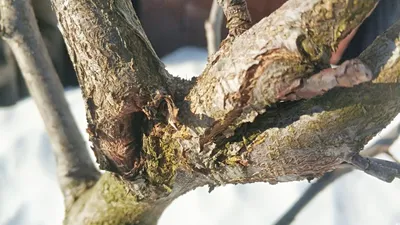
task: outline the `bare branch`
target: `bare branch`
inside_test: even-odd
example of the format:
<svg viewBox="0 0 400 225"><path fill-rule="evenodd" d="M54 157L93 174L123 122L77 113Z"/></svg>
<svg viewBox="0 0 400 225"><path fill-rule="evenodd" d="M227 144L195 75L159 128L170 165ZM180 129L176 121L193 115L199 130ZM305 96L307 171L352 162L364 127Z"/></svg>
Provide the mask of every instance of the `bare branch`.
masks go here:
<svg viewBox="0 0 400 225"><path fill-rule="evenodd" d="M99 177L99 173L91 160L82 137L71 113L63 93L63 88L55 71L38 29L34 13L29 1L21 0L2 0L0 6L1 24L1 30L3 38L10 46L14 54L32 96L45 123L46 128L49 135L57 163L57 173L61 188L64 195L67 207L84 191L95 183Z"/></svg>
<svg viewBox="0 0 400 225"><path fill-rule="evenodd" d="M321 192L328 186L341 177L346 174L350 173L354 169L347 165L343 168L339 168L332 172L327 173L316 181L315 183L311 184L298 200L294 203L291 207L274 225L288 225L292 223L297 215Z"/></svg>
<svg viewBox="0 0 400 225"><path fill-rule="evenodd" d="M294 82L291 86L279 93L278 97L282 100L293 100L308 99L316 96L321 95L330 90L336 87L352 87L361 83L371 81L372 77L373 79L372 73L368 67L360 60L356 59L346 61L339 66L334 68L328 68L321 71L307 78L296 80L299 82Z"/></svg>
<svg viewBox="0 0 400 225"><path fill-rule="evenodd" d="M139 174L143 165L141 151L143 131L151 129L154 114L158 116L159 104L151 104L161 96L167 97L174 94L176 84L164 68L163 64L159 59L146 36L133 8L130 0L106 1L52 0L52 4L58 18L60 30L64 37L69 54L74 65L86 104L88 126L88 130L95 154L101 168L118 173L127 177L133 177Z"/></svg>
<svg viewBox="0 0 400 225"><path fill-rule="evenodd" d="M229 32L228 36L234 37L238 36L250 28L252 23L250 14L247 7L247 3L246 0L217 0L221 7L222 8L227 20L227 27Z"/></svg>
<svg viewBox="0 0 400 225"><path fill-rule="evenodd" d="M223 11L221 7L218 4L217 0L213 0L212 6L210 12L209 18L205 21L205 25L206 37L207 41L208 55L210 56L215 53L218 49L221 42L221 30L223 19Z"/></svg>
<svg viewBox="0 0 400 225"><path fill-rule="evenodd" d="M346 161L350 163L356 167L358 169L381 180L389 183L391 182L396 178L400 178L400 164L393 162L385 160L383 160L375 158L363 157L357 154L356 154L351 157L349 157Z"/></svg>
<svg viewBox="0 0 400 225"><path fill-rule="evenodd" d="M60 0L52 0L72 57L79 75L88 110L89 131L96 150L104 153L105 159L111 161L109 170L122 175L131 174L135 181L103 178L108 182L103 188L96 186L95 190L88 198L100 196L104 200L102 209L109 209L111 216L117 214L114 210L123 206L109 203L122 193L135 198L130 201L132 211L137 210L135 215L130 214L135 221L153 210L157 211L181 194L193 188L207 184L216 186L226 183L246 183L260 181L273 183L307 179L318 177L339 167L350 153L357 153L369 138L387 125L400 109L398 73L380 73L379 82L362 84L351 89L333 90L322 96L299 102L281 103L277 95L297 79L307 77L319 72L329 65L329 54L345 36L358 26L375 6L378 0L366 0L350 6L346 0L325 1L319 0L291 0L278 11L240 35L232 39L231 43L218 51L185 99L178 100L168 95L168 88L174 86L151 48L133 11L127 1L72 0L67 2ZM76 215L83 206L86 213L99 208L95 205L79 203L75 209ZM116 192L109 193L109 188L117 183L126 185L127 190L121 190L121 184ZM170 109L174 102L180 112L172 109L159 113L159 108ZM178 113L178 119L171 124L167 118ZM393 49L383 48L378 54L389 54ZM376 65L367 63L374 71ZM376 55L375 62L383 59ZM164 88L167 93L157 93ZM165 96L161 102L159 96Z"/></svg>
<svg viewBox="0 0 400 225"><path fill-rule="evenodd" d="M224 45L213 58L196 84L187 97L192 113L209 118L211 128L201 130L200 135L204 135L203 140L205 144L220 133L231 134L235 128L241 124L254 121L257 116L265 112L266 107L281 101L280 97L285 91L297 86L304 79L329 67L331 48L336 48L341 40L364 20L377 3L377 0L368 0L354 6L350 6L343 0L333 3L334 9L320 0L305 1L301 0L293 0L287 2L270 16L251 27L248 31L237 37L228 45ZM318 10L330 10L334 14L333 19L325 18ZM344 31L332 36L341 25L346 23L346 27L341 27ZM355 16L356 20L349 16Z"/></svg>
<svg viewBox="0 0 400 225"><path fill-rule="evenodd" d="M283 106L268 108L264 114L258 116L253 123L246 124L238 129L233 133L222 133L222 135L215 135L210 141L215 144L206 145L201 151L204 156L211 154L220 163L231 164L233 159L237 164L237 168L224 168L222 174L234 171L237 180L245 179L247 173L241 174L240 164L244 165L247 171L253 171L258 177L272 177L278 174L283 178L276 179L295 179L298 169L304 166L304 175L310 174L310 168L306 164L313 165L313 172L317 165L321 166L317 171L322 171L327 164L339 165L349 153L355 153L373 136L390 122L400 110L398 106L392 105L391 101L399 101L397 94L399 90L397 69L399 56L396 52L400 48L395 46L394 41L398 35L400 23L396 23L391 29L375 41L359 58L366 61L374 72L374 76L380 75L372 84L365 84L352 89L332 91L319 98L314 98L302 103L291 104L287 107ZM313 154L317 152L324 152L324 156L332 156L331 161L321 162L322 157ZM376 100L377 96L384 97L380 94L385 95L385 105L378 106ZM226 182L233 178L226 174L221 178L219 173L218 178ZM264 166L268 168L279 168L279 171L263 170ZM204 107L204 102L198 112L211 109ZM276 165L276 160L275 156L284 163ZM368 98L376 99L374 103L368 103ZM224 141L227 135L231 137L229 141ZM267 127L277 127L280 129L267 129ZM294 155L303 152L306 156ZM380 71L382 65L386 65L384 70ZM262 170L263 174L254 172ZM202 161L199 156L196 162ZM213 101L209 103L217 103L220 101ZM288 162L295 163L289 166ZM206 129L203 134L208 134ZM387 93L383 90L388 88ZM382 89L377 92L373 90ZM367 123L369 128L365 128ZM223 146L221 150L217 148Z"/></svg>

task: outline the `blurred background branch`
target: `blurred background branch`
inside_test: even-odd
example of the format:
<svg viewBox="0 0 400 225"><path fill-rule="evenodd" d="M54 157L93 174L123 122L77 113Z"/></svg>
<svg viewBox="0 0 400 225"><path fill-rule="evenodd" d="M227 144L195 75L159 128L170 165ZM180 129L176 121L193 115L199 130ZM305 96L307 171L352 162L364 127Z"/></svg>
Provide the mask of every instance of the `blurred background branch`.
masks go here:
<svg viewBox="0 0 400 225"><path fill-rule="evenodd" d="M205 28L207 43L207 47L209 56L210 56L217 51L221 42L221 30L223 19L223 11L221 7L218 4L217 0L213 0L209 18L205 21Z"/></svg>

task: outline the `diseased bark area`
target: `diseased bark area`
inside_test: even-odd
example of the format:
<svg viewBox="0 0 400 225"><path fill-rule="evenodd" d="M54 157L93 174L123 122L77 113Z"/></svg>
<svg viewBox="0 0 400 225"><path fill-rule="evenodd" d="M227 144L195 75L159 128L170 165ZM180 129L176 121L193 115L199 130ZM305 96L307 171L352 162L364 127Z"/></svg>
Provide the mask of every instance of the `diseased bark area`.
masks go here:
<svg viewBox="0 0 400 225"><path fill-rule="evenodd" d="M266 106L267 106L280 100L276 97L300 78L304 78L329 66L330 51L335 49L340 41L355 28L359 25L375 6L377 1L373 0L363 1L355 5L342 1L324 3L320 1L293 1L288 2L270 16L262 20L232 42L225 42L225 44L211 61L201 77L186 99L190 102L191 112L209 118L214 127L200 131L199 135L205 135L204 142L209 142L210 137L227 129L228 125L234 127L242 123L253 121L256 116L263 113ZM226 133L232 133L231 128ZM329 11L333 15L326 15Z"/></svg>
<svg viewBox="0 0 400 225"><path fill-rule="evenodd" d="M145 119L142 108L155 96L157 92L168 93L167 85L170 78L148 41L129 1L68 1L54 0L53 4L75 68L86 104L89 136L101 168L132 176L137 173L140 166L141 137L145 128Z"/></svg>
<svg viewBox="0 0 400 225"><path fill-rule="evenodd" d="M88 130L98 159L105 169L132 179L128 180L106 174L91 191L78 200L66 223L73 223L74 216L84 223L102 223L106 221L116 224L135 222L154 224L164 208L176 197L196 187L208 184L214 186L229 183L246 183L260 181L272 183L314 178L334 169L350 154L356 154L369 139L390 122L400 109L399 98L400 91L398 83L399 73L395 71L381 73L376 82L362 85L351 90L337 89L314 99L295 102L282 103L279 95L301 79L305 79L329 66L330 52L335 49L340 41L359 25L376 5L377 0L354 1L291 0L276 12L239 36L227 39L220 50L211 58L207 67L195 83L176 79L169 76L152 50L133 11L126 1L72 1L52 0L80 81L87 108ZM366 61L376 76L380 72L375 63ZM84 215L94 211L104 212L95 216ZM367 59L372 52L367 51L361 59ZM385 54L393 49L387 48L377 54ZM174 103L179 109L179 114L175 119L176 110ZM397 68L398 63L395 59L392 68ZM382 58L382 65L387 63L387 58ZM153 214L155 219L146 220ZM378 62L381 57L374 56Z"/></svg>

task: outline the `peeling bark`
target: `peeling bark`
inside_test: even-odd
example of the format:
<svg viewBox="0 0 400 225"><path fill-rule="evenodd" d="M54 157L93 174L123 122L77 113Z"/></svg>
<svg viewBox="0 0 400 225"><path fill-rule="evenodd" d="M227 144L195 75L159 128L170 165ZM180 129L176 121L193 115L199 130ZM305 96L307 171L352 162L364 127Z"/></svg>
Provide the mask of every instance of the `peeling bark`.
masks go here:
<svg viewBox="0 0 400 225"><path fill-rule="evenodd" d="M398 33L395 37L385 35L358 58L369 67L375 76L379 75L380 66L390 62L390 68L384 70L374 82L362 84L350 89L335 89L315 98L294 102L282 102L281 92L293 86L300 79L312 79L321 72L323 78L333 78L338 82L328 87L353 85L371 78L367 69L353 82L352 77L340 68L330 75L322 71L329 68L330 53L367 17L379 0L351 1L291 0L270 16L234 38L227 39L216 54L212 57L202 75L193 81L184 81L170 76L154 53L128 1L72 0L52 0L61 28L78 75L87 109L88 129L98 160L103 167L116 175L105 174L94 188L81 197L67 218L66 223L73 223L71 218L77 218L84 223L100 224L106 221L112 224L131 223L154 224L164 208L175 198L192 189L204 185L216 186L228 183L247 183L259 181L273 183L315 178L333 170L351 154L356 154L366 142L390 122L400 110L400 94L398 60L379 56L392 54L395 48L394 39L400 31L398 24L392 27ZM110 201L100 201L98 205L94 204L95 199L103 199L111 196L119 196ZM390 44L375 50L384 38ZM107 192L107 188L116 185L116 193ZM130 208L126 217L116 214ZM95 216L89 215L98 210L105 210ZM321 90L314 90L312 96L319 94Z"/></svg>
<svg viewBox="0 0 400 225"><path fill-rule="evenodd" d="M201 115L210 119L217 127L218 131L227 127L223 123L235 126L247 122L252 122L256 116L264 113L265 107L278 101L280 92L290 87L301 78L306 78L321 70L329 67L330 52L335 50L340 42L367 17L379 1L373 0L364 1L356 3L345 1L309 1L293 0L288 2L268 17L262 20L233 41L225 43L203 73L186 99L190 104L190 109L194 114ZM204 130L200 135L208 131ZM213 135L216 131L210 131Z"/></svg>
<svg viewBox="0 0 400 225"><path fill-rule="evenodd" d="M57 15L62 33L65 39L68 50L75 68L86 104L88 127L88 132L98 161L102 169L113 171L129 177L133 177L141 172L141 160L142 134L146 129L145 106L159 93L166 94L171 93L174 89L172 78L167 72L151 46L129 1L71 1L53 0L52 4Z"/></svg>

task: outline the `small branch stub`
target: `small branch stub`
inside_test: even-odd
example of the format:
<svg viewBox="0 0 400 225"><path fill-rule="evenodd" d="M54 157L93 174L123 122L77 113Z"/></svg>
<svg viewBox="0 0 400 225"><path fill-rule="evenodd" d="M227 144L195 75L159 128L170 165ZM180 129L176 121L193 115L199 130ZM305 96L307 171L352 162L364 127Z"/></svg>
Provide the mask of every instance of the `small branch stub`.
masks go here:
<svg viewBox="0 0 400 225"><path fill-rule="evenodd" d="M250 28L252 23L250 14L247 7L247 3L246 0L218 0L218 2L222 8L227 20L227 27L229 32L229 36L233 37L238 36Z"/></svg>

